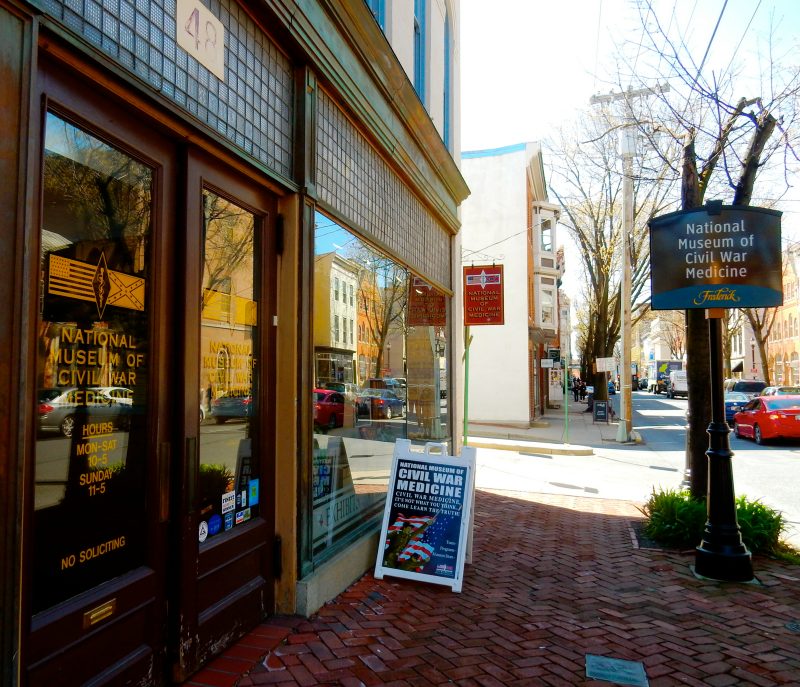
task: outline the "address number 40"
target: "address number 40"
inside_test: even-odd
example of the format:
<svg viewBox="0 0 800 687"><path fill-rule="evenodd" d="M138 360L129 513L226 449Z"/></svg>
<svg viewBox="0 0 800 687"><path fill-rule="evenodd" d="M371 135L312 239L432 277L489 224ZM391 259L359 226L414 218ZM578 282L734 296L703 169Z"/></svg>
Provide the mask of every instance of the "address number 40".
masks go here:
<svg viewBox="0 0 800 687"><path fill-rule="evenodd" d="M177 44L222 81L224 81L224 52L225 34L223 24L198 0L178 0L177 5L176 32Z"/></svg>

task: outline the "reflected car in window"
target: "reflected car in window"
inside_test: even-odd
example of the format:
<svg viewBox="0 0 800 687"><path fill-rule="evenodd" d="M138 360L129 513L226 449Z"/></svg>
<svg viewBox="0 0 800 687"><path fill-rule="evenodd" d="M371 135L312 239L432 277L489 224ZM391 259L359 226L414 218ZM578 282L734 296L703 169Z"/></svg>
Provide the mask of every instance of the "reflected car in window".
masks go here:
<svg viewBox="0 0 800 687"><path fill-rule="evenodd" d="M94 422L112 421L118 427L124 427L128 420L132 402L132 391L121 387L91 387L83 388L71 387L40 390L38 400L38 425L41 432L59 432L66 437L71 437L75 426L76 417L85 412L89 421Z"/></svg>
<svg viewBox="0 0 800 687"><path fill-rule="evenodd" d="M314 401L314 409L313 416L315 429L322 428L327 428L331 429L342 426L343 422L345 405L345 398L343 393L329 389L315 389L313 393Z"/></svg>
<svg viewBox="0 0 800 687"><path fill-rule="evenodd" d="M405 412L405 402L393 392L387 389L365 389L362 394L357 398L357 410L359 417L368 417L380 419L391 419L394 417L402 417Z"/></svg>
<svg viewBox="0 0 800 687"><path fill-rule="evenodd" d="M749 401L742 410L734 415L734 432L737 437L744 437L753 438L757 444L763 444L766 440L781 438L795 438L800 439L800 395L776 395L772 396L757 397Z"/></svg>
<svg viewBox="0 0 800 687"><path fill-rule="evenodd" d="M214 419L217 424L221 424L230 419L238 419L251 417L253 410L252 396L249 394L245 395L234 393L226 393L211 401L210 414Z"/></svg>

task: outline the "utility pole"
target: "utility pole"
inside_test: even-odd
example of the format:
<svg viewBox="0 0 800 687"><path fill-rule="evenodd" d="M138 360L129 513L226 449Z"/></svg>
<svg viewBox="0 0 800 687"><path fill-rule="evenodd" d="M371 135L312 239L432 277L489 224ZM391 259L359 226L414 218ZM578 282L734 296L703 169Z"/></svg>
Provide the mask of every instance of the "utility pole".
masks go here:
<svg viewBox="0 0 800 687"><path fill-rule="evenodd" d="M631 362L631 263L630 244L634 221L633 192L633 156L635 152L635 132L631 129L634 125L631 109L631 100L636 97L641 97L669 91L669 84L652 88L633 89L629 87L626 91L604 95L595 95L590 98L590 104L603 104L624 100L625 104L625 123L620 132L619 148L623 163L623 227L621 243L622 269L620 304L620 326L622 343L621 347L622 351L620 391L621 395L617 437L618 442L623 443L632 440L632 385Z"/></svg>

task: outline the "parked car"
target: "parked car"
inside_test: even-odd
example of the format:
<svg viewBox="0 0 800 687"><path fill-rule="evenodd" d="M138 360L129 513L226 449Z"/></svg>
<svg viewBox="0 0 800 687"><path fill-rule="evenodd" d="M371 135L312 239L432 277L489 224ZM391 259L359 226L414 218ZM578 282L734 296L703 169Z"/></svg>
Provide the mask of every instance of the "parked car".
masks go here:
<svg viewBox="0 0 800 687"><path fill-rule="evenodd" d="M329 389L315 389L313 393L314 400L313 413L314 424L315 428L327 428L332 429L343 425L345 406L345 394Z"/></svg>
<svg viewBox="0 0 800 687"><path fill-rule="evenodd" d="M325 390L333 390L343 394L347 400L353 400L361 393L361 389L356 385L352 383L338 382L327 382L321 387Z"/></svg>
<svg viewBox="0 0 800 687"><path fill-rule="evenodd" d="M724 383L724 392L734 391L745 392L751 399L759 395L767 386L766 382L762 380L727 379Z"/></svg>
<svg viewBox="0 0 800 687"><path fill-rule="evenodd" d="M386 389L392 391L400 398L405 398L407 388L396 379L391 377L385 377L383 378L372 378L368 379L365 386L369 389Z"/></svg>
<svg viewBox="0 0 800 687"><path fill-rule="evenodd" d="M92 387L84 388L70 387L64 388L43 389L39 391L38 418L39 429L43 432L57 431L66 437L71 437L75 426L76 415L85 412L90 422L113 422L118 428L123 426L128 422L132 401L132 391L121 387Z"/></svg>
<svg viewBox="0 0 800 687"><path fill-rule="evenodd" d="M405 402L393 392L387 389L365 389L362 394L357 400L357 412L359 416L367 416L373 418L383 418L390 419L394 417L402 417L405 412Z"/></svg>
<svg viewBox="0 0 800 687"><path fill-rule="evenodd" d="M210 413L217 424L225 423L228 419L249 418L253 413L253 400L251 394L243 394L235 392L226 392L217 398L212 400L211 404Z"/></svg>
<svg viewBox="0 0 800 687"><path fill-rule="evenodd" d="M746 437L753 438L757 444L762 444L769 439L782 438L800 438L800 395L774 395L772 396L759 396L748 401L744 408L734 415L734 432L737 437Z"/></svg>
<svg viewBox="0 0 800 687"><path fill-rule="evenodd" d="M674 370L670 372L667 382L667 396L670 398L674 398L678 396L682 396L688 398L688 389L687 372L684 370Z"/></svg>
<svg viewBox="0 0 800 687"><path fill-rule="evenodd" d="M724 395L725 417L727 422L731 424L736 413L743 409L744 407L750 399L744 392L729 392Z"/></svg>
<svg viewBox="0 0 800 687"><path fill-rule="evenodd" d="M800 387L796 386L771 386L766 388L761 392L760 396L781 395L800 395Z"/></svg>

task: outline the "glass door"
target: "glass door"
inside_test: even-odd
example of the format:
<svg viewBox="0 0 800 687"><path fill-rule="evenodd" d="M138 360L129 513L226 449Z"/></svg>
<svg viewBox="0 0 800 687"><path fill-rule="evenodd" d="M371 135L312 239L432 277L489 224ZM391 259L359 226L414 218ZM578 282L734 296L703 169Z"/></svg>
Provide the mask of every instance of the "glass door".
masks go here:
<svg viewBox="0 0 800 687"><path fill-rule="evenodd" d="M274 198L257 185L196 150L189 155L187 181L186 284L184 342L184 480L187 487L182 496L181 519L183 526L181 588L182 627L178 628L181 651L175 673L181 680L262 619L272 605L271 559L273 526L268 517L272 468L270 419L274 405L270 385L273 353L272 327L264 326L274 312Z"/></svg>
<svg viewBox="0 0 800 687"><path fill-rule="evenodd" d="M164 671L165 577L164 564L169 504L165 436L157 434L153 418L164 409L152 384L158 365L156 322L158 315L154 247L171 222L174 166L170 144L114 109L113 104L80 100L65 84L67 76L53 82L44 77L50 104L43 115L39 275L35 400L36 436L31 473L32 505L26 533L29 634L25 649L26 683L33 685L80 685L101 674L109 682L137 681Z"/></svg>

